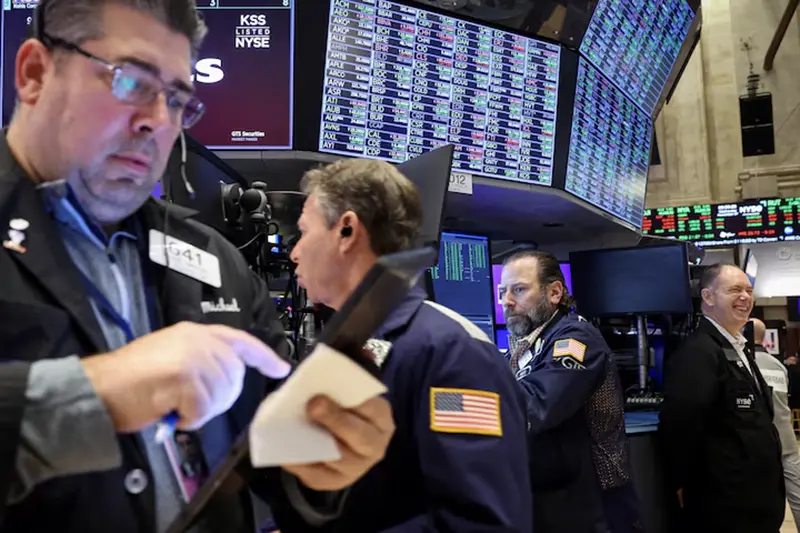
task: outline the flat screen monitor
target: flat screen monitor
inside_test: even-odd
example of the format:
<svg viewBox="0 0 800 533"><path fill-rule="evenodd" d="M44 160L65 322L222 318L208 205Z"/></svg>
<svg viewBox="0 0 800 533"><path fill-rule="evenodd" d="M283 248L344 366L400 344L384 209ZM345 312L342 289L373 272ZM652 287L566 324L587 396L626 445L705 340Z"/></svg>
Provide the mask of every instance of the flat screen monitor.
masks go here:
<svg viewBox="0 0 800 533"><path fill-rule="evenodd" d="M658 314L684 314L692 311L687 248L684 243L631 248L596 250L570 253L570 263L577 310L582 316L593 317Z"/></svg>
<svg viewBox="0 0 800 533"><path fill-rule="evenodd" d="M652 121L603 75L583 59L579 59L569 151L565 182L565 190L626 222L635 228L642 228L652 134Z"/></svg>
<svg viewBox="0 0 800 533"><path fill-rule="evenodd" d="M243 150L288 149L292 147L294 0L205 0L197 3L209 30L200 52L193 77L197 94L206 106L206 114L190 131L193 137L210 149L219 150L230 149ZM13 73L16 51L24 36L37 2L19 3L15 0L4 0L2 27L3 65L0 81L3 101L2 123L7 124L10 120L15 98Z"/></svg>
<svg viewBox="0 0 800 533"><path fill-rule="evenodd" d="M442 232L438 264L431 268L431 275L434 301L460 314L484 331L489 339L493 338L493 315L491 269L488 238L481 236Z"/></svg>
<svg viewBox="0 0 800 533"><path fill-rule="evenodd" d="M201 49L194 80L198 97L206 104L206 114L190 131L193 137L212 150L247 150L292 149L294 14L294 0L198 0L198 7L205 18L209 33Z"/></svg>
<svg viewBox="0 0 800 533"><path fill-rule="evenodd" d="M505 325L505 320L502 305L499 296L499 286L501 281L502 271L502 265L492 265L493 289L493 294L495 318L495 323L499 325ZM566 287L570 294L572 294L571 267L569 263L560 263L560 267L565 279Z"/></svg>
<svg viewBox="0 0 800 533"><path fill-rule="evenodd" d="M453 170L478 175L546 185L552 184L556 114L561 50L558 45L385 0L332 0L329 17L323 97L318 150L343 155L402 161L449 143L455 146Z"/></svg>
<svg viewBox="0 0 800 533"><path fill-rule="evenodd" d="M695 13L685 0L599 0L579 49L580 53L595 65L618 87L648 115L653 115L664 87L690 30Z"/></svg>

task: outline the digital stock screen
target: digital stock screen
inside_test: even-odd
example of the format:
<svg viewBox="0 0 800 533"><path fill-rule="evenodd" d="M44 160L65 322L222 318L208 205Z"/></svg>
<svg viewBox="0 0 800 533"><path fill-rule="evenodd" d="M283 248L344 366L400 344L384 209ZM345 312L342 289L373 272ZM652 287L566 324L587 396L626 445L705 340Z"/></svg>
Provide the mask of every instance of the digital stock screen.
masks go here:
<svg viewBox="0 0 800 533"><path fill-rule="evenodd" d="M756 199L724 204L708 204L650 209L645 211L642 229L644 234L673 238L690 241L702 246L726 246L767 242L800 240L800 197L787 198Z"/></svg>
<svg viewBox="0 0 800 533"><path fill-rule="evenodd" d="M252 149L291 148L292 130L294 0L200 0L197 4L209 29L195 66L194 85L198 96L206 106L206 114L190 131L191 135L210 149ZM15 99L13 72L17 48L25 36L36 2L21 3L16 0L3 0L2 39L3 50L2 85L2 123L7 124L10 119Z"/></svg>
<svg viewBox="0 0 800 533"><path fill-rule="evenodd" d="M442 232L439 259L437 266L431 268L431 274L435 301L440 304L460 314L472 322L487 334L489 339L494 339L493 326L492 273L490 261L488 238L483 237Z"/></svg>
<svg viewBox="0 0 800 533"><path fill-rule="evenodd" d="M581 58L579 63L568 160L565 183L565 190L640 229L644 210L649 162L652 124L650 118L625 97L615 86L596 69Z"/></svg>
<svg viewBox="0 0 800 533"><path fill-rule="evenodd" d="M653 113L663 89L688 33L694 18L694 12L685 0L599 0L580 47L580 53L595 65L649 115Z"/></svg>
<svg viewBox="0 0 800 533"><path fill-rule="evenodd" d="M555 127L560 60L559 46L384 0L332 0L329 22L323 104L319 144L319 151L399 162L449 143L455 146L453 170L492 177L549 185L552 181Z"/></svg>

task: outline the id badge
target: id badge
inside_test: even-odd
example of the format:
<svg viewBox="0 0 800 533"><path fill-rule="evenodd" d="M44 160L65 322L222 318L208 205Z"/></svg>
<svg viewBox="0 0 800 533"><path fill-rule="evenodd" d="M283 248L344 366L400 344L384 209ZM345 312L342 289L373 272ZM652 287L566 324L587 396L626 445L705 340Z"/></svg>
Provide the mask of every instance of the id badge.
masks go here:
<svg viewBox="0 0 800 533"><path fill-rule="evenodd" d="M172 437L165 439L164 444L173 475L180 489L183 500L188 503L199 489L205 479L205 466L202 458L202 454L193 435L177 431Z"/></svg>
<svg viewBox="0 0 800 533"><path fill-rule="evenodd" d="M149 233L149 257L155 263L217 288L222 287L219 259L215 256L188 243L167 235L159 231L151 229Z"/></svg>

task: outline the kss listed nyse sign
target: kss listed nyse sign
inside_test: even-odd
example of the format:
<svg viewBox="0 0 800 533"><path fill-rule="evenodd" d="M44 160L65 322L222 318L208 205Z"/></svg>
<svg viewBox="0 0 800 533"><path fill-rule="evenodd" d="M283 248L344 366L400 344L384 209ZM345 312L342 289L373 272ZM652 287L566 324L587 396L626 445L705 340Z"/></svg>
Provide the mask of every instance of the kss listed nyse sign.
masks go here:
<svg viewBox="0 0 800 533"><path fill-rule="evenodd" d="M292 46L294 30L293 5L287 0L239 0L236 5L230 0L205 0L198 4L209 30L194 69L193 81L198 96L206 105L206 112L202 120L189 131L190 135L212 150L239 149L290 149L292 145L292 97L293 91Z"/></svg>
<svg viewBox="0 0 800 533"><path fill-rule="evenodd" d="M235 30L235 48L270 48L270 39L271 29L268 23L268 16L262 13L260 14L241 14L239 24Z"/></svg>

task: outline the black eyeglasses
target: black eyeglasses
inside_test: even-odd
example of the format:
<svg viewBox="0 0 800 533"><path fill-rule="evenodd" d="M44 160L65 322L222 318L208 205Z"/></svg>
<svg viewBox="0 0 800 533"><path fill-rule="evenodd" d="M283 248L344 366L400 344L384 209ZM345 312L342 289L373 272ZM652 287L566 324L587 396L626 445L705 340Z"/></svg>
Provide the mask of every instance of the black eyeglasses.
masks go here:
<svg viewBox="0 0 800 533"><path fill-rule="evenodd" d="M196 124L205 113L205 106L195 95L184 89L170 86L165 83L154 73L138 65L128 62L117 65L98 57L75 44L61 39L46 35L44 41L49 48L56 46L75 52L95 62L107 70L111 75L110 88L115 97L124 103L139 106L149 105L163 92L166 96L167 106L175 122L180 122L182 128L187 129Z"/></svg>

